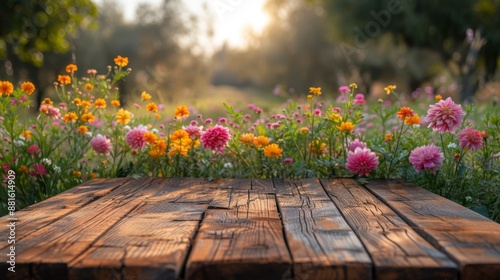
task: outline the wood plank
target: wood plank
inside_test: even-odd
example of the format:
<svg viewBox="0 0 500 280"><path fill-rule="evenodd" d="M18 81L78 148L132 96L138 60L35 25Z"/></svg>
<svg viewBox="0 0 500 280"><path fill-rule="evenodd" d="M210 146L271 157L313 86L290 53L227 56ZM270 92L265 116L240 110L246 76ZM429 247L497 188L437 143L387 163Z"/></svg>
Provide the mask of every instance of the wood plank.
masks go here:
<svg viewBox="0 0 500 280"><path fill-rule="evenodd" d="M278 213L274 195L251 190L247 191L238 191L233 188L224 205L228 205L228 209L208 209L195 240L192 251L189 256L186 269L186 279L281 279L290 277L292 262L283 235L281 223ZM221 204L220 199L216 204Z"/></svg>
<svg viewBox="0 0 500 280"><path fill-rule="evenodd" d="M274 180L277 196L278 205L281 213L287 242L293 259L293 270L295 279L372 279L372 266L370 258L359 239L342 216L334 204L328 197L320 183L317 179L292 180Z"/></svg>
<svg viewBox="0 0 500 280"><path fill-rule="evenodd" d="M68 279L67 264L86 250L105 232L143 202L148 197L154 194L165 183L165 179L141 179L129 181L124 185L98 200L83 207L74 212L27 236L16 246L17 262L16 268L20 273L34 278L51 279Z"/></svg>
<svg viewBox="0 0 500 280"><path fill-rule="evenodd" d="M498 279L500 272L500 224L490 220L477 213L447 199L427 191L413 184L395 181L375 180L369 182L366 187L368 189L393 209L430 242L445 252L459 264L461 279Z"/></svg>
<svg viewBox="0 0 500 280"><path fill-rule="evenodd" d="M322 179L321 182L328 194L338 207L350 225L359 237L370 255L375 266L374 275L376 279L455 279L459 273L455 263L450 260L446 255L435 248L417 233L392 210L352 179Z"/></svg>

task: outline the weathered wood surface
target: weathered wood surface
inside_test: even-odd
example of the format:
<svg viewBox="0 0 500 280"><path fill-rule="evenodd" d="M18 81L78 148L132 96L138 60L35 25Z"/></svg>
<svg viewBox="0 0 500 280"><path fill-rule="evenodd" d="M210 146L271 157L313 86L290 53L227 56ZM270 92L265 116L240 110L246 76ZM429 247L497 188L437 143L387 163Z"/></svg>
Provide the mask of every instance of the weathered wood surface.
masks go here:
<svg viewBox="0 0 500 280"><path fill-rule="evenodd" d="M249 180L230 179L210 181L188 178L151 178L147 179L120 179L91 181L50 199L17 212L16 273L7 271L8 264L0 258L0 279L472 279L500 279L500 225L456 204L413 185L395 181L373 180L365 188L352 179ZM8 243L1 237L0 254L6 256ZM0 228L2 236L9 236L5 228ZM1 217L1 221L7 224L7 217Z"/></svg>

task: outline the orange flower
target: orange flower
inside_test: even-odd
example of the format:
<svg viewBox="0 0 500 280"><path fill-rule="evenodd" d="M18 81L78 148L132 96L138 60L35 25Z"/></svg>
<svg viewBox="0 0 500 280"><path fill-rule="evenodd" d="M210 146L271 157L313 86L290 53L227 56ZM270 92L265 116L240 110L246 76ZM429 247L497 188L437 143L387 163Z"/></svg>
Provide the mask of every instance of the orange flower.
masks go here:
<svg viewBox="0 0 500 280"><path fill-rule="evenodd" d="M158 137L157 135L152 132L149 132L149 131L145 133L144 136L145 141L150 144L154 144L157 141Z"/></svg>
<svg viewBox="0 0 500 280"><path fill-rule="evenodd" d="M19 167L18 171L22 173L27 173L25 174L29 173L29 168L25 165L23 165Z"/></svg>
<svg viewBox="0 0 500 280"><path fill-rule="evenodd" d="M151 99L151 95L144 91L141 93L141 98L143 101L147 101Z"/></svg>
<svg viewBox="0 0 500 280"><path fill-rule="evenodd" d="M90 108L92 107L92 103L91 102L87 100L83 100L82 102L81 100L80 106L82 106L86 108Z"/></svg>
<svg viewBox="0 0 500 280"><path fill-rule="evenodd" d="M150 104L149 102L146 106L146 110L152 112L157 112L158 110L158 105L157 107L156 103L152 102Z"/></svg>
<svg viewBox="0 0 500 280"><path fill-rule="evenodd" d="M269 144L270 140L268 137L264 136L257 136L253 141L254 146L258 148L262 147L260 146L265 146Z"/></svg>
<svg viewBox="0 0 500 280"><path fill-rule="evenodd" d="M75 170L71 173L75 176L78 177L80 177L82 173L80 172L82 171Z"/></svg>
<svg viewBox="0 0 500 280"><path fill-rule="evenodd" d="M67 114L63 116L63 121L66 123L74 122L79 119L78 118L77 114L72 112L68 112Z"/></svg>
<svg viewBox="0 0 500 280"><path fill-rule="evenodd" d="M97 108L106 108L107 104L106 105L106 100L101 98L97 99L94 103L94 106Z"/></svg>
<svg viewBox="0 0 500 280"><path fill-rule="evenodd" d="M239 140L243 143L247 145L251 145L253 142L255 137L253 133L246 133L241 135Z"/></svg>
<svg viewBox="0 0 500 280"><path fill-rule="evenodd" d="M45 105L52 106L53 104L52 100L50 98L46 98L42 101L41 105Z"/></svg>
<svg viewBox="0 0 500 280"><path fill-rule="evenodd" d="M387 95L388 95L393 92L395 92L393 91L397 88L396 87L395 85L389 85L384 88L384 89Z"/></svg>
<svg viewBox="0 0 500 280"><path fill-rule="evenodd" d="M183 105L179 106L175 109L174 114L177 118L186 118L190 115L189 111L187 107Z"/></svg>
<svg viewBox="0 0 500 280"><path fill-rule="evenodd" d="M121 105L119 100L112 100L111 103L111 105L115 107L119 107Z"/></svg>
<svg viewBox="0 0 500 280"><path fill-rule="evenodd" d="M321 95L321 87L310 87L309 89L309 93L313 94L314 95Z"/></svg>
<svg viewBox="0 0 500 280"><path fill-rule="evenodd" d="M14 88L13 84L8 81L0 81L0 96L2 96L4 94L8 96L9 96L13 93L14 89Z"/></svg>
<svg viewBox="0 0 500 280"><path fill-rule="evenodd" d="M169 151L168 156L171 157L175 156L175 155L179 154L185 157L187 157L189 151L187 147L180 145L171 145L172 149Z"/></svg>
<svg viewBox="0 0 500 280"><path fill-rule="evenodd" d="M407 107L402 107L397 113L397 114L399 117L399 119L404 120L407 118L412 117L414 116L414 112L411 108Z"/></svg>
<svg viewBox="0 0 500 280"><path fill-rule="evenodd" d="M274 144L272 144L265 146L264 151L264 155L267 157L273 157L277 159L278 158L282 156L282 154L283 150L279 148L279 146L278 145L273 143Z"/></svg>
<svg viewBox="0 0 500 280"><path fill-rule="evenodd" d="M414 115L405 119L404 123L412 125L420 125L420 120L421 122L420 118L418 114L414 114Z"/></svg>
<svg viewBox="0 0 500 280"><path fill-rule="evenodd" d="M82 105L81 104L81 99L79 98L75 98L73 101L74 104L78 106Z"/></svg>
<svg viewBox="0 0 500 280"><path fill-rule="evenodd" d="M119 55L114 59L115 64L120 67L126 67L128 64L128 57L123 57Z"/></svg>
<svg viewBox="0 0 500 280"><path fill-rule="evenodd" d="M32 84L34 83L28 82L23 82L21 85L21 90L25 92L29 95L30 95L34 92L35 88L36 87Z"/></svg>
<svg viewBox="0 0 500 280"><path fill-rule="evenodd" d="M299 130L300 133L304 134L308 134L309 132L309 128L307 127L301 127Z"/></svg>
<svg viewBox="0 0 500 280"><path fill-rule="evenodd" d="M95 117L89 112L90 113L86 113L81 116L81 121L84 122L91 123L95 121Z"/></svg>
<svg viewBox="0 0 500 280"><path fill-rule="evenodd" d="M72 73L78 70L78 69L77 65L73 64L68 64L66 67L66 72L68 73Z"/></svg>
<svg viewBox="0 0 500 280"><path fill-rule="evenodd" d="M347 132L351 132L355 127L355 125L350 122L342 122L339 127L338 125L337 127L340 131Z"/></svg>
<svg viewBox="0 0 500 280"><path fill-rule="evenodd" d="M78 132L82 133L83 134L88 132L88 128L85 126L83 125L78 127Z"/></svg>
<svg viewBox="0 0 500 280"><path fill-rule="evenodd" d="M91 173L90 174L90 178L93 179L97 178L97 174L93 172Z"/></svg>
<svg viewBox="0 0 500 280"><path fill-rule="evenodd" d="M166 153L166 149L167 145L166 146L166 141L162 139L160 139L153 145L151 151L149 152L150 156L157 158L164 155Z"/></svg>
<svg viewBox="0 0 500 280"><path fill-rule="evenodd" d="M161 115L157 113L154 115L156 119L160 119L161 117Z"/></svg>
<svg viewBox="0 0 500 280"><path fill-rule="evenodd" d="M385 135L385 140L383 141L388 142L392 141L393 137L393 134L391 133L389 133Z"/></svg>
<svg viewBox="0 0 500 280"><path fill-rule="evenodd" d="M320 155L324 153L326 148L326 143L318 142L320 141L316 140L312 142L311 142L309 146L310 152L313 154Z"/></svg>
<svg viewBox="0 0 500 280"><path fill-rule="evenodd" d="M116 121L121 124L124 125L130 122L131 118L131 113L126 110L120 108L116 114Z"/></svg>
<svg viewBox="0 0 500 280"><path fill-rule="evenodd" d="M170 137L171 141L177 142L178 141L182 141L187 142L188 139L190 139L189 134L187 131L181 129L173 132Z"/></svg>
<svg viewBox="0 0 500 280"><path fill-rule="evenodd" d="M94 89L94 86L91 84L89 83L87 83L84 85L85 89L90 90Z"/></svg>
<svg viewBox="0 0 500 280"><path fill-rule="evenodd" d="M27 140L30 140L31 138L31 132L30 130L26 130L19 135L23 137Z"/></svg>
<svg viewBox="0 0 500 280"><path fill-rule="evenodd" d="M438 94L438 95L435 96L435 99L438 101L442 100L442 96Z"/></svg>
<svg viewBox="0 0 500 280"><path fill-rule="evenodd" d="M60 82L62 84L70 84L71 82L71 77L67 75L58 75L58 82Z"/></svg>

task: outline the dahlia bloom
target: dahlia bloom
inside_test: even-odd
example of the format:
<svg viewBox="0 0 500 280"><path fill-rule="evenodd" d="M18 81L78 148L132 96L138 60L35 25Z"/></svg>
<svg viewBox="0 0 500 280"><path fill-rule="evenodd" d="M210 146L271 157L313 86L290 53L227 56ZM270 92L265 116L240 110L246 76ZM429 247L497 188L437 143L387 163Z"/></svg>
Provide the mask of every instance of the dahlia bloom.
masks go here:
<svg viewBox="0 0 500 280"><path fill-rule="evenodd" d="M190 138L193 139L199 139L201 135L203 127L204 126L198 126L190 124L190 125L186 127L184 126L181 128L188 133Z"/></svg>
<svg viewBox="0 0 500 280"><path fill-rule="evenodd" d="M428 127L438 131L440 133L450 132L454 132L459 127L461 123L462 117L466 113L462 110L461 105L455 104L449 96L446 100L441 100L437 103L429 106L430 108L427 112L428 114L425 118L425 122L429 123Z"/></svg>
<svg viewBox="0 0 500 280"><path fill-rule="evenodd" d="M410 162L413 166L416 171L419 172L423 169L429 170L435 174L436 170L442 166L444 158L444 156L440 149L433 144L430 145L418 147L413 150L410 154L409 159Z"/></svg>
<svg viewBox="0 0 500 280"><path fill-rule="evenodd" d="M364 149L362 148L366 148L366 143L363 142L356 138L355 140L350 142L349 146L349 150L353 152L354 152L356 148L359 148L357 147Z"/></svg>
<svg viewBox="0 0 500 280"><path fill-rule="evenodd" d="M100 134L97 135L97 136L93 138L90 142L90 144L96 153L103 154L108 154L111 150L111 142L109 138Z"/></svg>
<svg viewBox="0 0 500 280"><path fill-rule="evenodd" d="M147 131L147 127L143 126L144 125L139 125L139 126L132 129L126 134L126 141L129 146L134 149L139 149L144 147L147 142L144 136Z"/></svg>
<svg viewBox="0 0 500 280"><path fill-rule="evenodd" d="M349 150L346 163L346 168L351 172L360 176L364 175L368 176L370 172L377 168L379 163L378 158L374 152L367 148L363 148L357 147L354 152Z"/></svg>
<svg viewBox="0 0 500 280"><path fill-rule="evenodd" d="M466 128L459 132L458 134L458 138L460 147L465 147L468 149L466 150L471 149L475 151L480 148L483 144L483 138L480 131L473 129L469 127L466 127Z"/></svg>
<svg viewBox="0 0 500 280"><path fill-rule="evenodd" d="M208 129L202 134L200 139L203 144L204 148L208 148L212 150L215 150L222 154L224 153L223 150L229 141L231 137L228 128L222 126L217 124L213 127Z"/></svg>

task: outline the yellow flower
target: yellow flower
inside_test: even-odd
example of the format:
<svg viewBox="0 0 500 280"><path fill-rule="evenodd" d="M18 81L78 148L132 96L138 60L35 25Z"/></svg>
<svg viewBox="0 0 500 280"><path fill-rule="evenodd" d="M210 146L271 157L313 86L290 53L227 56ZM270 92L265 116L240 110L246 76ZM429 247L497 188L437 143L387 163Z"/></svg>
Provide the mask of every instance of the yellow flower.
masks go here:
<svg viewBox="0 0 500 280"><path fill-rule="evenodd" d="M189 111L187 107L183 105L179 106L175 109L174 114L177 118L186 118L190 115Z"/></svg>
<svg viewBox="0 0 500 280"><path fill-rule="evenodd" d="M144 91L141 93L141 98L143 101L147 101L151 99L151 95Z"/></svg>
<svg viewBox="0 0 500 280"><path fill-rule="evenodd" d="M313 98L313 95L307 95L307 99L309 99L309 100Z"/></svg>
<svg viewBox="0 0 500 280"><path fill-rule="evenodd" d="M152 148L150 152L149 151L150 156L157 158L158 157L163 156L166 152L166 146L167 148L166 141L163 139L161 139L156 142L156 143L152 145Z"/></svg>
<svg viewBox="0 0 500 280"><path fill-rule="evenodd" d="M262 147L260 146L265 146L269 144L270 141L268 137L264 136L257 136L253 141L254 146L258 148Z"/></svg>
<svg viewBox="0 0 500 280"><path fill-rule="evenodd" d="M9 96L13 93L14 89L14 87L12 83L8 81L0 81L0 96L2 96L4 94L8 96Z"/></svg>
<svg viewBox="0 0 500 280"><path fill-rule="evenodd" d="M308 127L301 127L299 130L300 133L305 134L309 133L309 131Z"/></svg>
<svg viewBox="0 0 500 280"><path fill-rule="evenodd" d="M332 113L330 116L330 118L333 122L338 123L342 121L342 116L340 116L340 115L336 113Z"/></svg>
<svg viewBox="0 0 500 280"><path fill-rule="evenodd" d="M391 133L389 133L385 135L385 140L383 141L388 142L392 141L393 137L393 134Z"/></svg>
<svg viewBox="0 0 500 280"><path fill-rule="evenodd" d="M169 151L168 156L171 157L176 156L174 155L179 154L185 157L186 157L188 153L188 149L186 146L180 145L171 145L171 148L173 148Z"/></svg>
<svg viewBox="0 0 500 280"><path fill-rule="evenodd" d="M35 88L36 87L32 84L34 83L28 82L23 82L21 85L21 90L25 92L29 95L30 95L34 92Z"/></svg>
<svg viewBox="0 0 500 280"><path fill-rule="evenodd" d="M119 100L112 100L111 103L111 105L115 107L119 107L121 105Z"/></svg>
<svg viewBox="0 0 500 280"><path fill-rule="evenodd" d="M83 134L88 132L88 128L86 126L82 125L80 127L79 125L78 132L79 132Z"/></svg>
<svg viewBox="0 0 500 280"><path fill-rule="evenodd" d="M442 96L438 94L438 95L435 96L435 99L438 101L442 100Z"/></svg>
<svg viewBox="0 0 500 280"><path fill-rule="evenodd" d="M408 117L406 118L404 122L404 123L412 125L420 125L420 120L421 122L419 115L417 114L412 115L414 116Z"/></svg>
<svg viewBox="0 0 500 280"><path fill-rule="evenodd" d="M337 127L340 131L347 132L351 132L355 127L356 126L351 123L353 122L342 122L339 127L338 125Z"/></svg>
<svg viewBox="0 0 500 280"><path fill-rule="evenodd" d="M321 95L321 87L310 87L309 89L309 93L313 94L314 95Z"/></svg>
<svg viewBox="0 0 500 280"><path fill-rule="evenodd" d="M158 105L157 107L156 103L152 102L150 104L149 102L146 106L146 110L152 112L157 112L158 110Z"/></svg>
<svg viewBox="0 0 500 280"><path fill-rule="evenodd" d="M185 143L187 143L189 139L190 141L189 133L184 130L180 129L173 132L170 136L171 141L175 142L179 144L186 145Z"/></svg>
<svg viewBox="0 0 500 280"><path fill-rule="evenodd" d="M131 118L131 113L126 110L120 108L116 114L116 121L121 124L124 125L130 122Z"/></svg>
<svg viewBox="0 0 500 280"><path fill-rule="evenodd" d="M47 105L52 106L53 104L52 100L49 98L45 98L42 102L41 104L43 105Z"/></svg>
<svg viewBox="0 0 500 280"><path fill-rule="evenodd" d="M277 158L281 157L283 150L279 148L279 146L278 145L273 143L274 144L272 144L265 146L264 151L264 155L267 157L272 157Z"/></svg>
<svg viewBox="0 0 500 280"><path fill-rule="evenodd" d="M246 133L241 135L239 140L243 143L247 145L251 145L253 142L255 137L253 133Z"/></svg>
<svg viewBox="0 0 500 280"><path fill-rule="evenodd" d="M387 95L388 95L396 89L396 86L394 85L389 85L384 88L384 89Z"/></svg>
<svg viewBox="0 0 500 280"><path fill-rule="evenodd" d="M73 170L72 174L77 177L80 177L82 173L80 172L82 171L74 170Z"/></svg>
<svg viewBox="0 0 500 280"><path fill-rule="evenodd" d="M30 130L26 130L19 135L23 137L27 140L30 140L31 138L31 132Z"/></svg>
<svg viewBox="0 0 500 280"><path fill-rule="evenodd" d="M126 67L128 64L128 57L123 57L119 55L114 59L115 64L120 67Z"/></svg>
<svg viewBox="0 0 500 280"><path fill-rule="evenodd" d="M351 83L349 87L353 89L357 89L358 87L356 83Z"/></svg>
<svg viewBox="0 0 500 280"><path fill-rule="evenodd" d="M71 82L71 77L67 75L58 75L58 82L60 82L62 84L70 84Z"/></svg>
<svg viewBox="0 0 500 280"><path fill-rule="evenodd" d="M75 98L73 101L74 104L78 106L82 105L81 104L81 99L79 98Z"/></svg>
<svg viewBox="0 0 500 280"><path fill-rule="evenodd" d="M158 137L157 135L152 132L149 132L149 131L145 133L144 136L145 141L150 144L154 144L157 141Z"/></svg>
<svg viewBox="0 0 500 280"><path fill-rule="evenodd" d="M77 114L73 112L69 112L63 116L63 121L66 123L74 122L79 119L78 118Z"/></svg>
<svg viewBox="0 0 500 280"><path fill-rule="evenodd" d="M92 115L93 114L89 112L84 114L81 117L81 121L84 122L91 123L95 121L95 117Z"/></svg>
<svg viewBox="0 0 500 280"><path fill-rule="evenodd" d="M89 83L87 83L84 85L85 89L90 90L94 89L94 86L91 84Z"/></svg>
<svg viewBox="0 0 500 280"><path fill-rule="evenodd" d="M78 70L78 69L77 65L73 64L70 64L66 66L66 72L68 73L72 73Z"/></svg>
<svg viewBox="0 0 500 280"><path fill-rule="evenodd" d="M106 105L106 100L101 98L97 99L94 103L94 106L97 108L106 108L107 104Z"/></svg>

